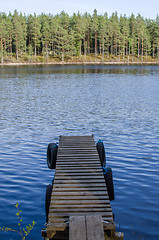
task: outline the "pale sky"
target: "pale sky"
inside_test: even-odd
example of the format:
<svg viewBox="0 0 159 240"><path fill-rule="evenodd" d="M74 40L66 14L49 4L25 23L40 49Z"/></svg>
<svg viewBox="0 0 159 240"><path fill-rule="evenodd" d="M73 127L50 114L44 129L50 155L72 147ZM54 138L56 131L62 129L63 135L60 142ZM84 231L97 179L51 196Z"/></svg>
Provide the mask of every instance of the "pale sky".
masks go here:
<svg viewBox="0 0 159 240"><path fill-rule="evenodd" d="M109 0L111 1L103 0L80 0L78 1L72 0L19 0L0 0L0 12L4 12L8 14L10 10L12 14L15 9L19 12L25 13L26 15L35 13L40 15L42 12L47 14L51 13L54 15L61 12L63 10L71 16L74 13L78 12L83 13L87 12L92 15L94 9L97 9L97 13L100 14L107 12L109 17L113 12L117 11L119 16L121 14L125 14L129 17L133 12L136 17L139 12L143 17L155 19L159 11L159 0L130 0L132 1L126 0Z"/></svg>

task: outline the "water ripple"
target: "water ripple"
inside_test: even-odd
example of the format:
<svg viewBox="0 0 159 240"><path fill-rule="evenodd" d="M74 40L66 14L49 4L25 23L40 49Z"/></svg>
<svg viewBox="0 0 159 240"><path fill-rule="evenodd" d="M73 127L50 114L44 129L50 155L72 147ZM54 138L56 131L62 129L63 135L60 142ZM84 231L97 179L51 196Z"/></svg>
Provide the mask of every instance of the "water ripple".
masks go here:
<svg viewBox="0 0 159 240"><path fill-rule="evenodd" d="M41 66L27 67L0 67L0 87L1 91L0 106L1 119L0 124L0 135L1 139L0 146L0 208L0 225L15 227L16 211L14 205L18 200L22 212L24 223L29 224L33 220L38 222L30 235L30 240L41 239L41 230L45 221L45 186L50 183L55 171L48 170L46 162L46 151L48 143L58 141L59 135L81 135L94 134L95 140L102 139L104 143L106 151L107 166L113 169L114 184L116 199L112 204L112 208L115 214L115 221L119 224L117 228L125 233L125 240L132 240L139 239L154 240L158 239L159 233L158 226L159 204L158 198L159 194L159 147L159 123L158 119L159 113L159 71L158 66L64 66ZM0 239L17 239L15 235L0 232Z"/></svg>

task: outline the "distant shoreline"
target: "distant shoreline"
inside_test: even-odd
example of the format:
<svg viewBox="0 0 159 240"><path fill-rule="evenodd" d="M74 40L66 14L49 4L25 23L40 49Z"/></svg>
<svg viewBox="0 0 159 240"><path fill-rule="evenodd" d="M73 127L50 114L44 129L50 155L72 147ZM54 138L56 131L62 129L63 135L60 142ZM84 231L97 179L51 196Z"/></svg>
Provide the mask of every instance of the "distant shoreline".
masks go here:
<svg viewBox="0 0 159 240"><path fill-rule="evenodd" d="M60 62L49 62L41 63L43 62L39 63L25 63L21 62L17 63L5 63L1 64L0 62L0 66L15 66L32 65L159 65L159 62L122 62L124 61L116 62L118 61L111 62L113 61L109 62L99 62L101 61L93 62L64 62L58 61Z"/></svg>

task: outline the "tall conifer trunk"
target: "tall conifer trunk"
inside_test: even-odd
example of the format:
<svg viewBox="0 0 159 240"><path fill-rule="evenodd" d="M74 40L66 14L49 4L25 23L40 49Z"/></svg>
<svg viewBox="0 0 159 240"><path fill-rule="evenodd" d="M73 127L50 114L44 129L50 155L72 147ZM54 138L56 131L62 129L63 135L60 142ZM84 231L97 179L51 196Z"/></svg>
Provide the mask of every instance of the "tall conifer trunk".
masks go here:
<svg viewBox="0 0 159 240"><path fill-rule="evenodd" d="M159 37L158 35L157 42L157 54L159 60Z"/></svg>
<svg viewBox="0 0 159 240"><path fill-rule="evenodd" d="M80 57L81 55L81 39L79 42L80 46L79 45Z"/></svg>
<svg viewBox="0 0 159 240"><path fill-rule="evenodd" d="M90 52L90 31L88 29L88 36L87 40L88 50L87 51L89 56Z"/></svg>
<svg viewBox="0 0 159 240"><path fill-rule="evenodd" d="M1 37L1 62L3 65L3 42Z"/></svg>
<svg viewBox="0 0 159 240"><path fill-rule="evenodd" d="M95 31L95 56L97 56L97 31Z"/></svg>
<svg viewBox="0 0 159 240"><path fill-rule="evenodd" d="M103 36L103 41L102 54L102 59L104 62L104 38Z"/></svg>
<svg viewBox="0 0 159 240"><path fill-rule="evenodd" d="M139 45L140 41L138 37L138 59L139 57L140 48L139 50L140 45L139 47L140 43Z"/></svg>
<svg viewBox="0 0 159 240"><path fill-rule="evenodd" d="M10 47L11 59L12 57L12 46L11 35L10 37Z"/></svg>
<svg viewBox="0 0 159 240"><path fill-rule="evenodd" d="M17 35L16 38L16 55L17 61L19 59L18 56L18 46Z"/></svg>
<svg viewBox="0 0 159 240"><path fill-rule="evenodd" d="M34 55L36 59L36 20L35 22L35 44Z"/></svg>
<svg viewBox="0 0 159 240"><path fill-rule="evenodd" d="M132 45L132 62L133 60L133 50L134 52L133 47L133 42Z"/></svg>
<svg viewBox="0 0 159 240"><path fill-rule="evenodd" d="M143 36L142 38L142 61L143 59Z"/></svg>
<svg viewBox="0 0 159 240"><path fill-rule="evenodd" d="M85 33L84 36L84 57L86 60L86 43L87 45L85 35Z"/></svg>

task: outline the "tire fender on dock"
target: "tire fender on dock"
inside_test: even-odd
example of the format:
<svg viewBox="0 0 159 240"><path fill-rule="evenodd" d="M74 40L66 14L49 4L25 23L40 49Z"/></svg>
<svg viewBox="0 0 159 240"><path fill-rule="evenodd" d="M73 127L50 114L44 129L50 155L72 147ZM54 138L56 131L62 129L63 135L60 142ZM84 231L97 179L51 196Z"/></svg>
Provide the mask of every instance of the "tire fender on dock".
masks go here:
<svg viewBox="0 0 159 240"><path fill-rule="evenodd" d="M50 143L49 145L48 143L47 152L47 164L50 169L55 169L56 167L57 153L58 149L58 145L55 143Z"/></svg>
<svg viewBox="0 0 159 240"><path fill-rule="evenodd" d="M49 207L50 207L51 197L53 185L52 184L48 184L50 185L47 185L46 190L45 201L45 205L46 219L46 224L48 221Z"/></svg>
<svg viewBox="0 0 159 240"><path fill-rule="evenodd" d="M104 145L102 141L100 139L96 145L97 150L100 160L102 168L104 166L105 167L106 166L105 151Z"/></svg>
<svg viewBox="0 0 159 240"><path fill-rule="evenodd" d="M115 199L114 188L113 180L112 169L110 168L103 168L103 170L105 181L106 184L109 197L110 202L111 201Z"/></svg>

